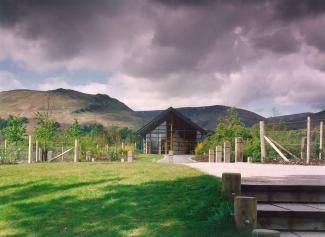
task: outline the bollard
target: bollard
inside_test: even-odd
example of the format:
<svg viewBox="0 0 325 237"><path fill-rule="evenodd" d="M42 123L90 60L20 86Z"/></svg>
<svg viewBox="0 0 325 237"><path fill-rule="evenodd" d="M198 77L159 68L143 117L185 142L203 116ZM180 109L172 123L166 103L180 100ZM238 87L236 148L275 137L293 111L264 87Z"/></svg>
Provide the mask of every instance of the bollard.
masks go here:
<svg viewBox="0 0 325 237"><path fill-rule="evenodd" d="M273 230L261 229L254 229L252 233L252 237L280 237L280 232L278 231Z"/></svg>
<svg viewBox="0 0 325 237"><path fill-rule="evenodd" d="M230 199L232 199L236 196L241 195L241 174L239 173L223 173L222 176L222 190L225 195Z"/></svg>
<svg viewBox="0 0 325 237"><path fill-rule="evenodd" d="M247 163L252 163L252 157L247 157Z"/></svg>
<svg viewBox="0 0 325 237"><path fill-rule="evenodd" d="M133 160L133 152L132 151L128 151L128 162L132 162Z"/></svg>
<svg viewBox="0 0 325 237"><path fill-rule="evenodd" d="M207 161L211 162L209 163L214 162L214 150L213 149L209 149L208 153L209 151L209 160Z"/></svg>
<svg viewBox="0 0 325 237"><path fill-rule="evenodd" d="M173 163L173 151L171 150L169 150L168 159L169 163Z"/></svg>
<svg viewBox="0 0 325 237"><path fill-rule="evenodd" d="M224 162L226 163L230 163L230 161L231 149L230 151L231 146L229 141L225 141L224 144Z"/></svg>
<svg viewBox="0 0 325 237"><path fill-rule="evenodd" d="M124 163L125 161L125 159L123 158L121 158L121 162Z"/></svg>
<svg viewBox="0 0 325 237"><path fill-rule="evenodd" d="M239 196L235 197L234 207L235 223L237 227L237 228L249 230L256 228L257 222L257 199L254 197L250 197Z"/></svg>
<svg viewBox="0 0 325 237"><path fill-rule="evenodd" d="M242 138L238 137L239 138L235 138L235 162L243 162L243 142Z"/></svg>
<svg viewBox="0 0 325 237"><path fill-rule="evenodd" d="M222 163L222 146L216 146L216 162L220 163L221 161Z"/></svg>
<svg viewBox="0 0 325 237"><path fill-rule="evenodd" d="M95 159L93 158L92 157L91 162L95 162Z"/></svg>

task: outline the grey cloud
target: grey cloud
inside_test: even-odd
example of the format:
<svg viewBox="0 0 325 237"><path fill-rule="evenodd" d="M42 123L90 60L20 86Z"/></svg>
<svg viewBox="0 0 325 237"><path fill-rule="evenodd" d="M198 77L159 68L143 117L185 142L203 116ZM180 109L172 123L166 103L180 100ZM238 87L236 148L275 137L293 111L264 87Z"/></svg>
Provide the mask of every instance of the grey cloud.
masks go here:
<svg viewBox="0 0 325 237"><path fill-rule="evenodd" d="M325 1L321 0L275 0L275 7L274 11L275 13L275 17L279 18L283 20L287 20L289 21L303 19L301 18L307 17L316 16L325 12Z"/></svg>
<svg viewBox="0 0 325 237"><path fill-rule="evenodd" d="M279 53L287 54L296 52L299 50L300 42L296 39L295 39L290 30L291 29L280 29L282 30L277 30L277 31L267 35L263 35L258 37L253 40L255 47L263 49L266 49L274 52Z"/></svg>
<svg viewBox="0 0 325 237"><path fill-rule="evenodd" d="M71 61L83 62L82 66L87 67L92 63L101 66L110 71L136 78L140 77L158 83L166 95L187 97L195 92L200 95L221 91L223 96L234 96L228 101L251 101L264 95L268 97L276 96L276 92L267 91L263 94L259 93L260 88L265 87L273 88L271 83L286 70L294 71L295 64L291 69L285 68L280 70L269 66L294 54L294 59L306 57L300 52L301 46L311 45L321 51L325 51L325 35L319 30L324 25L322 19L325 8L324 1L280 0L205 0L201 1L187 0L21 0L0 0L0 29L10 32L19 39L40 43L40 52L45 54L44 61L53 62L63 68ZM325 65L319 61L325 57L309 55L308 64L318 68ZM19 55L18 60L29 61L28 55ZM323 98L318 96L311 99L315 104ZM284 65L288 65L292 62L288 60ZM270 81L266 83L265 74ZM231 93L234 87L237 93ZM248 93L241 88L247 88ZM282 95L288 91L281 91ZM178 85L182 85L180 91ZM254 65L264 65L259 67Z"/></svg>

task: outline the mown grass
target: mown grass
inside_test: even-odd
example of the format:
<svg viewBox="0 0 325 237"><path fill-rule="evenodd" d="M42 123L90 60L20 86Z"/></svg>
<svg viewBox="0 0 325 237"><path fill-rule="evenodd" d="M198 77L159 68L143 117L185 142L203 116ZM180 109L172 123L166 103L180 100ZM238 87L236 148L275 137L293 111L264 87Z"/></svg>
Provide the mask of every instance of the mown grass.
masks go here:
<svg viewBox="0 0 325 237"><path fill-rule="evenodd" d="M220 192L220 184L218 180L195 170L179 165L160 164L149 162L154 158L150 156L141 156L136 163L67 163L20 165L14 165L0 166L0 236L117 236L241 236L234 230L231 215L231 205L224 201Z"/></svg>

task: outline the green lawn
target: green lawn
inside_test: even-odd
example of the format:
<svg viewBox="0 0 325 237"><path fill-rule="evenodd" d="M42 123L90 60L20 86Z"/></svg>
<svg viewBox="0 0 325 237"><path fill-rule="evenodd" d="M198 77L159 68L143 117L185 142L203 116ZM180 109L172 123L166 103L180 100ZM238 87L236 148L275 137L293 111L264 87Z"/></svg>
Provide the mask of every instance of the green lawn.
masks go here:
<svg viewBox="0 0 325 237"><path fill-rule="evenodd" d="M224 201L220 192L219 181L212 177L201 173L195 170L179 165L159 164L151 162L152 157L141 155L135 163L65 163L21 165L10 165L0 166L0 236L230 236L239 236L233 229L232 219L229 214L231 208L229 204Z"/></svg>

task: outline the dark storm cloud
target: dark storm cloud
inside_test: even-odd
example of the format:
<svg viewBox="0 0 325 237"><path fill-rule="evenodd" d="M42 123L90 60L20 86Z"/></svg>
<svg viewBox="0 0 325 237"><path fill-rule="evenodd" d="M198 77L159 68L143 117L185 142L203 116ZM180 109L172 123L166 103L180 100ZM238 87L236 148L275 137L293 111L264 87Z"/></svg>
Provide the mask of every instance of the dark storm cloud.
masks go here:
<svg viewBox="0 0 325 237"><path fill-rule="evenodd" d="M285 54L293 53L298 51L300 43L297 39L296 40L290 31L291 30L286 29L282 29L267 35L263 35L258 37L254 39L254 43L255 47L269 50L273 52Z"/></svg>
<svg viewBox="0 0 325 237"><path fill-rule="evenodd" d="M187 98L195 88L199 99L208 92L223 95L228 103L248 103L260 97L259 88L266 88L263 94L268 98L280 97L288 104L293 97L285 96L289 91L277 88L279 78L285 81L299 83L307 77L298 80L291 76L298 66L303 68L302 73L308 76L311 70L324 68L325 36L322 30L324 23L325 1L310 0L188 0L0 0L0 43L6 45L0 49L0 60L5 57L24 64L33 69L57 67L71 69L88 68L105 69L120 76L124 80L134 83L134 78L141 78L144 84L161 83L161 94ZM320 95L316 93L309 101L318 104L322 104ZM182 85L180 90L177 85ZM250 91L249 95L244 91Z"/></svg>
<svg viewBox="0 0 325 237"><path fill-rule="evenodd" d="M304 18L304 17L315 16L322 14L325 12L325 1L323 0L277 0L273 1L276 2L275 7L275 16L280 18L284 20L298 20Z"/></svg>

